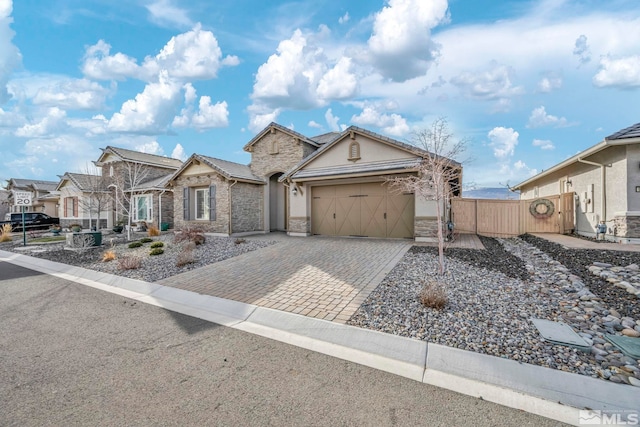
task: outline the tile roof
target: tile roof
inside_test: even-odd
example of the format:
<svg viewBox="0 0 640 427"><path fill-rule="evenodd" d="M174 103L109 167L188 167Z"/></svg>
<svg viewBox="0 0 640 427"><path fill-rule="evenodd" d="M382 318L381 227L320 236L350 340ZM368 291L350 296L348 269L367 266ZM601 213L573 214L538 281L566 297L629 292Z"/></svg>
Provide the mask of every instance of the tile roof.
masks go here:
<svg viewBox="0 0 640 427"><path fill-rule="evenodd" d="M316 142L320 145L323 145L332 141L341 135L341 133L339 132L331 132L309 138Z"/></svg>
<svg viewBox="0 0 640 427"><path fill-rule="evenodd" d="M615 140L633 138L640 137L640 122L631 126L618 131L611 135L606 137L605 139L610 140Z"/></svg>
<svg viewBox="0 0 640 427"><path fill-rule="evenodd" d="M349 165L343 165L313 170L300 170L294 173L291 177L293 179L300 179L322 177L327 177L341 175L354 175L373 172L381 172L415 168L420 164L420 159L405 159L380 162Z"/></svg>
<svg viewBox="0 0 640 427"><path fill-rule="evenodd" d="M171 173L166 175L165 175L151 179L147 181L141 182L137 187L137 189L142 190L161 190L165 188L170 179L174 175Z"/></svg>
<svg viewBox="0 0 640 427"><path fill-rule="evenodd" d="M100 190L103 191L107 191L106 182L101 179L102 177L98 175L83 174L77 173L70 173L68 172L61 176L61 181L67 179L73 183L79 190L84 191L89 191L96 190L98 185L102 184Z"/></svg>
<svg viewBox="0 0 640 427"><path fill-rule="evenodd" d="M182 164L181 160L158 155L152 154L121 148L119 147L108 146L103 150L103 153L110 151L112 152L123 160L133 162L142 163L174 169L178 169Z"/></svg>
<svg viewBox="0 0 640 427"><path fill-rule="evenodd" d="M285 127L274 122L272 122L267 126L246 144L243 148L245 151L249 151L250 147L258 141L272 128L274 128L289 134L314 147L318 147L319 143L310 138L309 138L302 134L291 129Z"/></svg>
<svg viewBox="0 0 640 427"><path fill-rule="evenodd" d="M253 174L249 166L242 164L202 155L195 155L201 160L228 178L238 179L260 183L265 183L265 181Z"/></svg>
<svg viewBox="0 0 640 427"><path fill-rule="evenodd" d="M26 189L31 186L37 190L50 191L54 191L56 188L58 183L54 181L35 180L31 179L10 178L8 181L11 188L22 189Z"/></svg>

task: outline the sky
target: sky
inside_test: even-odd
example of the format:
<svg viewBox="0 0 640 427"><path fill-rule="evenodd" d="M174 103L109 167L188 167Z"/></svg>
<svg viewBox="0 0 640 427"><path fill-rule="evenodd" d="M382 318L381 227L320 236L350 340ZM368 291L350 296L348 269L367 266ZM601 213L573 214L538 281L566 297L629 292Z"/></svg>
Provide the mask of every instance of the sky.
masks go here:
<svg viewBox="0 0 640 427"><path fill-rule="evenodd" d="M468 188L514 185L601 141L604 137L640 121L640 3L636 0L374 0L349 2L330 0L277 1L239 0L134 0L123 2L106 0L0 0L0 179L25 178L57 181L65 172L86 172L107 145L184 159L195 153L248 164L251 156L241 148L272 121L310 137L355 125L406 143L440 117L446 119L453 137L467 141L464 163L464 185Z"/></svg>

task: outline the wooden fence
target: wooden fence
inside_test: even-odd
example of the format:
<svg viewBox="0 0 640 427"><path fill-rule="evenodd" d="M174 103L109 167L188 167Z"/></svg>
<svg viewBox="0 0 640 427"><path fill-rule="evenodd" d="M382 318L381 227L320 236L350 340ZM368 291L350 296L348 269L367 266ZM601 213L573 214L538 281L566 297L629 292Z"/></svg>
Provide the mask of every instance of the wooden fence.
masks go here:
<svg viewBox="0 0 640 427"><path fill-rule="evenodd" d="M529 200L509 200L452 198L451 210L456 232L477 234L492 237L511 237L526 233L557 233L561 234L570 233L574 227L574 193L562 193L564 194ZM549 201L554 208L550 215L543 215L549 207ZM531 209L537 214L532 214Z"/></svg>

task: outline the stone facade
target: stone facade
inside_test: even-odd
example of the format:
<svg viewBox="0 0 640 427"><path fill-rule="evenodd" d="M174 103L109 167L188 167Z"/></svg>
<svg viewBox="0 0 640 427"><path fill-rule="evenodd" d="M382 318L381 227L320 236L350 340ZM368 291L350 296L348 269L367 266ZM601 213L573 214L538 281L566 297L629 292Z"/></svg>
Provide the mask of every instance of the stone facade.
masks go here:
<svg viewBox="0 0 640 427"><path fill-rule="evenodd" d="M640 238L640 216L617 216L614 218L615 232L615 236L622 238Z"/></svg>
<svg viewBox="0 0 640 427"><path fill-rule="evenodd" d="M252 157L250 168L255 175L262 178L267 178L276 172L285 172L292 168L308 155L315 151L314 147L294 137L274 128L274 132L268 132L258 141L250 147Z"/></svg>
<svg viewBox="0 0 640 427"><path fill-rule="evenodd" d="M223 177L213 172L205 175L178 176L174 183L173 207L174 211L174 227L177 229L190 225L195 225L201 227L207 232L214 233L229 234L229 220L230 216L229 201L229 184ZM184 199L183 188L208 187L212 185L216 185L216 219L212 221L184 219L183 201Z"/></svg>
<svg viewBox="0 0 640 427"><path fill-rule="evenodd" d="M232 233L236 233L256 231L261 231L264 229L263 224L263 195L264 193L262 185L253 184L238 182L231 187L231 214Z"/></svg>
<svg viewBox="0 0 640 427"><path fill-rule="evenodd" d="M289 217L288 231L291 233L311 234L311 221L310 217Z"/></svg>
<svg viewBox="0 0 640 427"><path fill-rule="evenodd" d="M416 238L437 238L438 226L436 217L415 217L414 224L414 234Z"/></svg>

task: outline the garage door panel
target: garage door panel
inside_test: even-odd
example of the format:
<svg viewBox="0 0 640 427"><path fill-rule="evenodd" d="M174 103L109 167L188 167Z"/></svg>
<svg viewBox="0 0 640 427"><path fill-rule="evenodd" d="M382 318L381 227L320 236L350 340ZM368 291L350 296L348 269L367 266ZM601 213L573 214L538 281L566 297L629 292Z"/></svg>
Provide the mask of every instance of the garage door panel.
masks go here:
<svg viewBox="0 0 640 427"><path fill-rule="evenodd" d="M407 238L414 238L414 196L409 194L398 195L390 193L386 183L376 182L315 187L312 190L312 233L317 234L329 235Z"/></svg>
<svg viewBox="0 0 640 427"><path fill-rule="evenodd" d="M403 194L401 195L389 195L387 198L387 236L395 238L414 238L414 196L411 194Z"/></svg>
<svg viewBox="0 0 640 427"><path fill-rule="evenodd" d="M361 213L360 217L361 231L361 235L372 237L386 237L386 221L385 217L386 209L386 201L384 196L380 195L369 195L366 197L361 197Z"/></svg>

